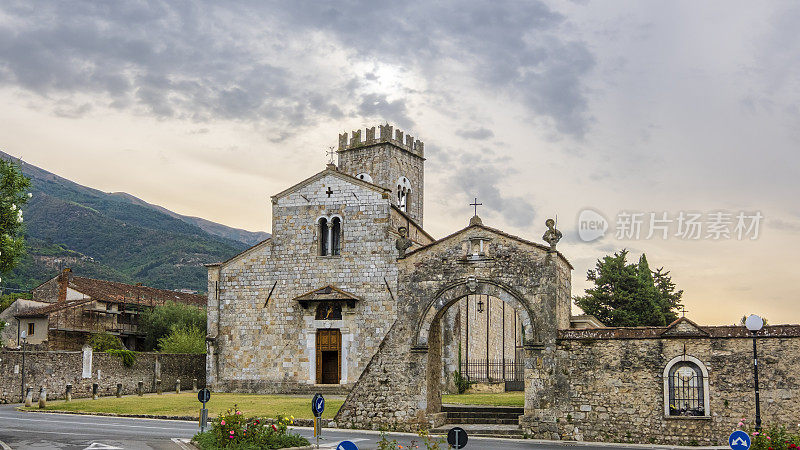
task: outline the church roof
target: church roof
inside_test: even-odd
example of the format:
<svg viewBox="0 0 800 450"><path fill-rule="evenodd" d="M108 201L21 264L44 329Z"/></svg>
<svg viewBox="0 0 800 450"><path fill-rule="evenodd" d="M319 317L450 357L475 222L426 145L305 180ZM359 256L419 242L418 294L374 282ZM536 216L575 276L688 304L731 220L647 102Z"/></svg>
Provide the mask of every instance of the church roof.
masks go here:
<svg viewBox="0 0 800 450"><path fill-rule="evenodd" d="M444 242L454 238L468 230L474 228L481 229L519 242L528 245L544 250L549 251L550 247L549 246L530 241L514 235L512 235L501 230L483 225L480 218L474 219L478 216L474 216L470 221L470 225L449 235L444 237L429 244L415 249L406 253L405 257L427 250ZM562 253L556 252L559 257L567 264L570 269L575 269Z"/></svg>
<svg viewBox="0 0 800 450"><path fill-rule="evenodd" d="M271 198L274 203L280 198L295 192L303 187L320 179L328 175L336 176L344 180L363 187L374 190L381 193L387 192L391 192L391 189L368 182L340 171L332 164L328 164L326 169L272 196Z"/></svg>
<svg viewBox="0 0 800 450"><path fill-rule="evenodd" d="M309 303L327 301L346 301L350 307L354 307L356 302L362 300L361 298L351 293L347 292L332 285L326 285L326 286L307 292L294 298L293 300L298 301L304 308L308 307Z"/></svg>

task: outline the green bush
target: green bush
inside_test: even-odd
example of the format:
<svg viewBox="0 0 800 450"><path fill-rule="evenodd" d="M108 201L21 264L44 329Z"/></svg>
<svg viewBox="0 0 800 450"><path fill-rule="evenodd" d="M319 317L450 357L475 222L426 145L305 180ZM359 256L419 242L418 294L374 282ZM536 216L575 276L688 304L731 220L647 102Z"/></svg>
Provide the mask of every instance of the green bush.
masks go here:
<svg viewBox="0 0 800 450"><path fill-rule="evenodd" d="M136 359L136 355L133 351L125 349L110 349L105 352L116 356L122 360L124 366L128 367L132 367L135 363Z"/></svg>
<svg viewBox="0 0 800 450"><path fill-rule="evenodd" d="M266 423L261 419L253 417L245 418L241 411L235 407L221 414L216 418L211 420L211 429L203 433L199 433L193 437L199 447L204 450L226 449L235 450L266 449L276 449L306 446L310 445L308 440L301 436L288 432L288 425L292 424L292 419L279 415L276 421L272 424Z"/></svg>
<svg viewBox="0 0 800 450"><path fill-rule="evenodd" d="M751 438L751 450L795 450L800 448L800 423L797 429L793 432L789 430L784 426L778 426L774 425L762 427L761 432L757 432L749 425L744 418L739 423L738 428L748 433Z"/></svg>
<svg viewBox="0 0 800 450"><path fill-rule="evenodd" d="M145 350L155 350L161 339L171 334L175 328L186 329L194 328L200 330L205 338L206 328L206 314L205 310L192 306L180 303L172 302L168 302L164 305L143 311L139 320L138 331L145 333L145 338L143 346ZM204 347L202 353L206 353Z"/></svg>
<svg viewBox="0 0 800 450"><path fill-rule="evenodd" d="M460 371L456 370L453 374L454 383L457 389L458 394L462 394L466 392L469 388L471 384L461 373Z"/></svg>
<svg viewBox="0 0 800 450"><path fill-rule="evenodd" d="M91 346L94 351L101 352L105 352L109 350L124 350L125 348L119 337L106 332L92 334L87 343Z"/></svg>
<svg viewBox="0 0 800 450"><path fill-rule="evenodd" d="M205 332L195 327L182 328L174 326L169 335L159 339L159 350L163 353L181 353L202 354L206 354Z"/></svg>

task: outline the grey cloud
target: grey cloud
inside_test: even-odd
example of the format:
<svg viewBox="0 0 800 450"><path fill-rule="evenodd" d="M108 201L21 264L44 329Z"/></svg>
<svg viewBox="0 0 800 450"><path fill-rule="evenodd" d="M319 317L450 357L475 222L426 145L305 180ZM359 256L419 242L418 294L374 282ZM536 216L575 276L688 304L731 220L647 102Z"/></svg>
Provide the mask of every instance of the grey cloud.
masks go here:
<svg viewBox="0 0 800 450"><path fill-rule="evenodd" d="M143 3L56 2L32 4L12 1L1 4L0 11L6 18L0 26L0 85L15 85L50 98L68 97L77 93L104 94L113 108L137 108L146 114L203 121L222 119L311 124L321 117L339 118L355 114L387 115L405 127L413 124L405 101L380 99L381 93L365 92L365 83L376 80L377 73L340 74L351 81L322 76L315 83L298 76L297 70L337 75L341 64L315 68L302 63L306 51L323 51L303 46L310 31L326 33L356 61L388 63L413 72L433 86L422 93L435 103L438 90L435 83L448 83L448 61L459 61L487 91L499 91L523 103L533 115L551 118L556 130L581 137L590 124L582 82L595 61L585 44L559 38L559 28L565 19L540 1L505 2L489 4L389 2L320 4L315 2L265 3L173 3L156 1ZM281 66L279 56L289 56L286 68Z"/></svg>
<svg viewBox="0 0 800 450"><path fill-rule="evenodd" d="M468 139L481 140L485 140L494 137L494 133L490 130L486 128L480 127L482 128L463 130L459 130L458 133L461 136Z"/></svg>
<svg viewBox="0 0 800 450"><path fill-rule="evenodd" d="M563 40L559 35L559 28L565 19L541 1L510 1L476 4L452 1L438 3L398 2L381 2L365 7L357 2L337 3L335 7L321 8L316 3L294 2L292 7L281 8L276 12L296 26L329 30L346 46L355 50L360 57L368 57L405 67L414 66L430 80L435 80L445 67L438 62L454 60L471 65L473 76L483 82L483 87L489 90L501 90L507 95L520 100L533 114L551 118L557 130L581 138L591 123L582 81L595 64L594 57L583 42Z"/></svg>
<svg viewBox="0 0 800 450"><path fill-rule="evenodd" d="M481 211L492 213L503 217L504 221L514 226L526 228L533 224L533 220L535 216L535 208L531 200L516 194L502 191L501 183L508 175L514 173L507 157L495 157L489 152L465 152L448 149L436 149L439 163L446 162L436 171L444 173L447 192L452 192L471 201L475 196L483 204L480 208L479 215L487 215Z"/></svg>
<svg viewBox="0 0 800 450"><path fill-rule="evenodd" d="M406 104L403 100L399 99L392 101L388 101L385 95L369 94L364 96L358 110L359 116L377 117L387 121L395 123L401 127L408 129L414 126L414 121L408 116Z"/></svg>

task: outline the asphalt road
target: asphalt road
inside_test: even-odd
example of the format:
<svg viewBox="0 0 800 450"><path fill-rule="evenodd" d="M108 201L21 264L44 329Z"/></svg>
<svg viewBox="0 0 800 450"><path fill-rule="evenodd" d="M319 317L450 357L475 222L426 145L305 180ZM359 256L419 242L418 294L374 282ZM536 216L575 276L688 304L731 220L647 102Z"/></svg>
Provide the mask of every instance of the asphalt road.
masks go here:
<svg viewBox="0 0 800 450"><path fill-rule="evenodd" d="M42 413L17 411L14 405L1 405L0 410L0 450L16 449L64 449L68 450L103 449L165 449L178 450L187 448L183 442L187 441L199 430L196 422L168 420ZM614 446L559 443L523 440L471 438L466 449L562 449L572 447L590 450L615 448ZM342 440L351 440L361 449L376 449L379 436L376 432L353 430L333 430L325 429L320 444L321 449L335 449ZM394 439L406 449L413 448L409 444L416 440L422 449L418 436L406 434L390 434L388 439ZM313 442L311 429L294 427L293 431L305 436ZM630 445L623 448L636 448ZM638 448L654 448L643 446Z"/></svg>

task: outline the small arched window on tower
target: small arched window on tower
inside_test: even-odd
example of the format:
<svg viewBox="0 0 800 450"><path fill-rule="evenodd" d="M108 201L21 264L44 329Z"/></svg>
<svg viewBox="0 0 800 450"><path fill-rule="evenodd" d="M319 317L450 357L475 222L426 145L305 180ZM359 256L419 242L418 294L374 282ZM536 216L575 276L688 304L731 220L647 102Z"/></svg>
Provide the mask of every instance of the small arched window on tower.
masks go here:
<svg viewBox="0 0 800 450"><path fill-rule="evenodd" d="M356 177L357 178L361 180L366 182L373 183L373 181L372 177L368 174L364 172L357 174Z"/></svg>
<svg viewBox="0 0 800 450"><path fill-rule="evenodd" d="M340 255L341 235L341 218L337 217L332 218L331 235L332 235L331 242L331 255Z"/></svg>
<svg viewBox="0 0 800 450"><path fill-rule="evenodd" d="M329 245L328 236L329 238L328 227L328 220L324 217L319 219L318 223L319 247L319 256L326 256L328 253Z"/></svg>
<svg viewBox="0 0 800 450"><path fill-rule="evenodd" d="M396 185L397 199L397 205L400 210L404 212L407 212L410 205L410 197L412 190L410 181L405 176L401 176L397 181Z"/></svg>

